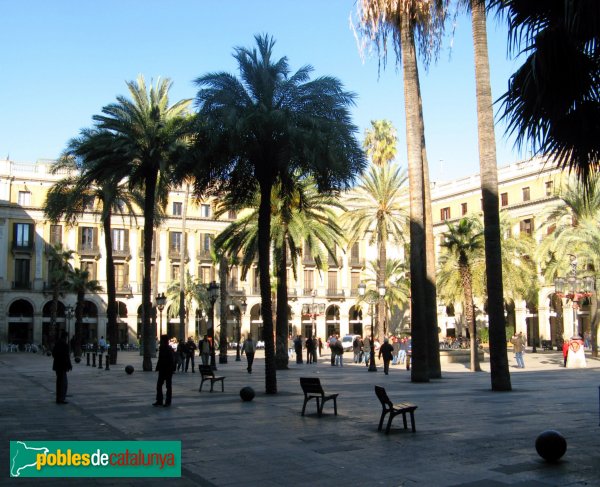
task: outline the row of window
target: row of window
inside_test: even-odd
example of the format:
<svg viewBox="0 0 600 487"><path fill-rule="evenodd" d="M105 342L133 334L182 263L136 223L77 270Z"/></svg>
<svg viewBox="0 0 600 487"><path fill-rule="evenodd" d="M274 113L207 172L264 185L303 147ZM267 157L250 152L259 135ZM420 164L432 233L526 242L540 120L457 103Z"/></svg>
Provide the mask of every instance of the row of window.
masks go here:
<svg viewBox="0 0 600 487"><path fill-rule="evenodd" d="M450 207L445 207L440 209L440 217L441 221L446 221L451 219L451 211ZM525 202L530 201L531 197L530 191L530 187L523 187L522 190L522 201ZM545 184L545 191L546 197L552 196L553 192L553 182L548 180ZM505 207L509 205L508 193L506 192L500 194L500 201L501 207ZM461 204L461 216L467 215L468 211L468 206L466 202Z"/></svg>

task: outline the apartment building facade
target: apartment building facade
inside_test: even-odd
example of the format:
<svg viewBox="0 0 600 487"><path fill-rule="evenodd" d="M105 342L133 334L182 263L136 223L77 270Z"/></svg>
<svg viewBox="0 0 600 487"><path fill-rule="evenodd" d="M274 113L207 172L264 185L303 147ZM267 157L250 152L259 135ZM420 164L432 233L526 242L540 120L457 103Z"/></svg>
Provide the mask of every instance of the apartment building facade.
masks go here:
<svg viewBox="0 0 600 487"><path fill-rule="evenodd" d="M48 291L48 246L59 244L74 251L73 266L85 269L106 289L105 249L98 209L93 202L72 228L61 222L55 224L44 220L43 206L48 189L66 174L50 174L51 160L42 160L35 163L21 163L7 160L0 163L0 343L46 343L50 327L50 310L52 298ZM348 249L339 249L336 260L330 257L327 270L319 271L306 251L303 256L296 276L288 269L289 315L289 335L314 335L324 338L334 334L369 334L371 319L358 303L358 284L367 278L367 262L377 260L376 249L365 240ZM171 282L178 280L181 272L187 272L205 284L219 279L218 266L212 261L211 250L215 236L238 217L233 211L215 220L212 201L189 202L184 233L182 224L185 190L170 192L164 223L156 230L152 264L159 278L154 284L153 296L166 291ZM140 214L124 217L114 216L112 220L113 253L115 265L120 343L136 343L141 333L142 234L144 217ZM536 237L536 218L547 206L561 204L554 191L565 178L560 172L537 161L527 161L498 169L501 205L518 223L513 231L530 233ZM240 269L234 266L228 269L227 281L221 288L233 310L226 306L221 320L219 304L215 305L217 326L227 326L227 337L233 340L251 333L260 340L263 334L257 268L253 267L242 282ZM522 302L509 305L509 321L532 338L556 340L561 329L568 333L577 327L567 311L570 303L556 298L552 286L542 286L538 306ZM438 246L447 221L454 221L466 215L481 212L480 177L476 176L440 183L432 183L432 201L434 229ZM83 323L84 342L106 336L106 294L86 294ZM440 304L437 311L441 337L464 333L459 308ZM185 327L185 336L201 336L208 330L207 311L194 302ZM75 305L75 295L66 294L59 299L57 327L73 332L74 322L67 310ZM157 332L179 336L179 316L174 316L168 302L159 321ZM387 328L390 333L410 332L409 309L401 310ZM402 257L402 249L391 246L387 255ZM186 237L187 254L181 263L181 247ZM484 312L478 315L479 326L486 326L486 318Z"/></svg>

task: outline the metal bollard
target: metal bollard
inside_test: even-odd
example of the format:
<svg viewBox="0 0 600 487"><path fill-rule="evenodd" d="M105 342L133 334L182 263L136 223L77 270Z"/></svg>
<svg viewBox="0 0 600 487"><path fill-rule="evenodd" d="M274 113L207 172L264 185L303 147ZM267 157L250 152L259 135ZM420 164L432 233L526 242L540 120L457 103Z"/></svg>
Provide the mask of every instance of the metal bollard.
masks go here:
<svg viewBox="0 0 600 487"><path fill-rule="evenodd" d="M95 367L96 367L96 354L97 356L96 352L93 352L92 357L93 361L92 359L92 366Z"/></svg>
<svg viewBox="0 0 600 487"><path fill-rule="evenodd" d="M99 362L98 368L101 369L103 368L102 362L103 360L103 355L101 352L99 355L98 364Z"/></svg>
<svg viewBox="0 0 600 487"><path fill-rule="evenodd" d="M109 355L107 352L106 359L105 370L107 371L111 370L109 368Z"/></svg>

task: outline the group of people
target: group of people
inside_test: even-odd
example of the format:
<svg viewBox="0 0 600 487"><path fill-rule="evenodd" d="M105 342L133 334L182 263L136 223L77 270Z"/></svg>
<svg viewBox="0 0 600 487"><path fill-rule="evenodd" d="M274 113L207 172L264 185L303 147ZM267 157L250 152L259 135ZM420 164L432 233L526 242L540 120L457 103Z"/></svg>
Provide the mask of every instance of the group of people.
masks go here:
<svg viewBox="0 0 600 487"><path fill-rule="evenodd" d="M301 335L297 335L293 340L289 336L288 343L288 356L290 360L295 353L296 359L296 363L300 364L303 363L303 349L306 348L306 363L311 364L316 364L318 356L322 356L323 344L321 338L317 337L312 337L310 334L304 341Z"/></svg>
<svg viewBox="0 0 600 487"><path fill-rule="evenodd" d="M575 335L569 339L564 340L562 348L563 356L563 365L567 368L581 368L586 367L586 362L584 350L585 341L580 335ZM526 339L522 332L518 332L513 335L510 341L513 346L517 368L525 368L524 357L523 357L526 347Z"/></svg>
<svg viewBox="0 0 600 487"><path fill-rule="evenodd" d="M410 345L410 338L393 336L390 338L384 338L384 345L380 345L375 341L374 353L379 349L379 359L383 357L385 366L386 356L389 357L388 368L389 371L389 365L406 364L408 370L410 367L409 357ZM368 367L370 364L371 350L372 352L371 340L368 336L364 338L358 336L354 338L352 346L354 357L354 363L363 363Z"/></svg>
<svg viewBox="0 0 600 487"><path fill-rule="evenodd" d="M172 399L172 376L178 370L184 372L188 372L190 361L192 366L191 371L195 373L195 366L194 359L196 350L199 350L200 357L203 365L210 365L210 355L214 352L212 340L206 335L200 340L197 346L194 342L193 338L189 337L187 341L177 343L175 339L169 340L168 335L161 335L159 346L158 360L155 369L158 373L156 389L156 399L152 406L157 406L170 407ZM248 373L252 373L252 368L256 346L251 336L249 334L242 347L242 353L245 353L247 357L247 369ZM163 396L163 384L166 388L166 397ZM185 367L183 364L185 359Z"/></svg>

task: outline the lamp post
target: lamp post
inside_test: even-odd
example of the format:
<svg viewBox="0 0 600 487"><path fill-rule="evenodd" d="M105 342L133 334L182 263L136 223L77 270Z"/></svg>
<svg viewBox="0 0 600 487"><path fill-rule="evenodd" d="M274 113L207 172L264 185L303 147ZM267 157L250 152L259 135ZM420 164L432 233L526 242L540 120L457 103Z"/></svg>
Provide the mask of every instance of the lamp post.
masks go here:
<svg viewBox="0 0 600 487"><path fill-rule="evenodd" d="M311 293L312 297L312 301L311 304L304 304L302 309L302 313L306 315L310 315L311 321L312 332L312 336L315 337L316 335L316 318L325 312L325 303L315 303L315 298L317 294L314 288Z"/></svg>
<svg viewBox="0 0 600 487"><path fill-rule="evenodd" d="M557 277L554 282L556 294L562 298L564 297L571 300L573 304L573 332L581 336L582 335L577 318L577 309L582 298L590 297L593 294L595 283L594 277L590 276L582 278L577 278L577 267L578 263L576 255L568 254L571 260L570 264L571 270L569 277Z"/></svg>
<svg viewBox="0 0 600 487"><path fill-rule="evenodd" d="M213 370L217 370L215 354L214 333L215 328L214 323L214 305L218 297L220 285L213 280L207 287L208 294L211 307L210 310L210 325L208 329L208 336L210 344L211 350L210 352L211 356L211 361L210 365Z"/></svg>
<svg viewBox="0 0 600 487"><path fill-rule="evenodd" d="M162 313L166 304L167 299L163 292L160 294L156 295L156 301L157 307L159 310L159 339L161 335L162 337Z"/></svg>
<svg viewBox="0 0 600 487"><path fill-rule="evenodd" d="M369 366L368 371L377 371L375 360L375 352L374 329L374 306L378 301L382 300L385 295L386 289L384 285L379 286L377 295L373 292L367 294L366 284L361 282L358 286L358 290L359 296L369 304L371 317L371 336Z"/></svg>

